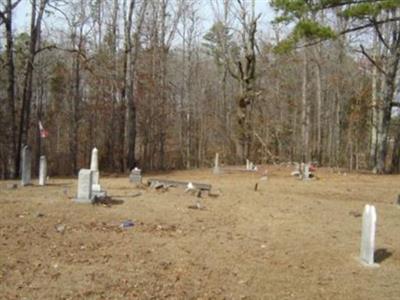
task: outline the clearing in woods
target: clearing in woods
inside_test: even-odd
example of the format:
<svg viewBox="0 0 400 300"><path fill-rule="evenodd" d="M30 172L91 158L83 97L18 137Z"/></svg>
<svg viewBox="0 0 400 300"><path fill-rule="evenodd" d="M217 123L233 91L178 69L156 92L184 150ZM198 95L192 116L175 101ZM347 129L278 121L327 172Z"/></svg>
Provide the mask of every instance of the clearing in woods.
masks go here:
<svg viewBox="0 0 400 300"><path fill-rule="evenodd" d="M101 177L101 184L116 201L111 205L75 204L71 199L76 196L77 179L51 179L47 187L33 186L14 189L5 188L12 182L0 182L0 232L1 236L0 259L0 293L2 299L248 299L398 299L400 291L400 208L394 204L399 192L400 176L376 176L364 174L339 175L323 169L318 171L319 180L303 182L290 176L291 169L282 167L269 167L268 181L259 181L260 174L240 172L214 176L211 170L183 171L155 175L160 178L208 183L223 193L217 198L204 196L199 200L204 209L190 209L198 198L180 188L170 188L167 192L135 189L126 177ZM357 260L360 247L361 215L366 203L375 205L378 213L376 240L378 268L365 268ZM135 226L122 229L118 225L130 218ZM139 190L142 194L133 198ZM258 190L253 190L258 181Z"/></svg>

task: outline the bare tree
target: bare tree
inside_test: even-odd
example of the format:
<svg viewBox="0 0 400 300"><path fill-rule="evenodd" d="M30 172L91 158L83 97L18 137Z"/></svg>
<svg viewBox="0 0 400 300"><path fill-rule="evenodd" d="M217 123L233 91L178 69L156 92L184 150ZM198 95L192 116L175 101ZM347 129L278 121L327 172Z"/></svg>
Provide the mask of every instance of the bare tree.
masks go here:
<svg viewBox="0 0 400 300"><path fill-rule="evenodd" d="M34 61L39 47L38 42L40 41L41 27L43 17L48 0L41 0L38 4L36 0L32 0L31 7L31 19L30 32L29 53L26 64L24 79L22 101L22 107L20 116L16 163L15 166L15 170L20 170L20 157L19 153L21 153L22 146L26 144L28 140L30 124L31 101L32 97L32 87L34 68Z"/></svg>
<svg viewBox="0 0 400 300"><path fill-rule="evenodd" d="M6 34L6 48L7 82L7 119L6 123L9 127L6 133L6 140L8 144L7 151L4 158L6 167L4 169L4 173L3 177L14 177L18 176L18 168L13 168L11 165L13 161L16 167L19 157L16 145L17 132L16 121L16 115L15 82L15 70L13 48L14 48L13 29L13 11L17 6L19 4L20 0L13 2L11 0L7 0L4 9L0 11L0 22L4 23ZM5 171L9 168L9 172Z"/></svg>

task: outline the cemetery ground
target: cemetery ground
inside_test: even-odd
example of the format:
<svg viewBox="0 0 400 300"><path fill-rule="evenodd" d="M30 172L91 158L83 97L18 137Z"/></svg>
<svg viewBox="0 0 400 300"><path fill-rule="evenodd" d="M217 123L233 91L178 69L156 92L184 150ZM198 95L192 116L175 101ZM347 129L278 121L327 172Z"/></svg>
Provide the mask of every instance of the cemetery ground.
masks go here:
<svg viewBox="0 0 400 300"><path fill-rule="evenodd" d="M318 180L302 181L290 176L291 168L268 166L268 180L259 182L260 174L247 172L213 175L211 170L181 171L145 176L144 181L150 177L210 183L214 191L221 190L219 197L210 197L205 193L200 199L180 188L169 188L168 192L135 187L124 177L102 175L101 184L113 199L110 203L95 205L74 203L77 179L51 179L46 187L32 186L9 189L10 182L0 182L0 299L400 299L400 209L395 203L399 191L400 176L376 176L368 174L337 174L328 169L317 170ZM365 267L358 260L360 245L362 212L366 203L375 205L377 210L376 254L377 268ZM135 223L133 227L121 228L120 223L130 219ZM202 209L191 209L198 199ZM258 181L258 192L253 188Z"/></svg>

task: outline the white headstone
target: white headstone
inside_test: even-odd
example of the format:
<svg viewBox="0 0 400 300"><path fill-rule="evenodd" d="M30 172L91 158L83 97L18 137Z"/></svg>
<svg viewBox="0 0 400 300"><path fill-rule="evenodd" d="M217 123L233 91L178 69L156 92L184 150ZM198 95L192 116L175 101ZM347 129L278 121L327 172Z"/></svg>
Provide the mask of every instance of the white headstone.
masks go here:
<svg viewBox="0 0 400 300"><path fill-rule="evenodd" d="M46 184L47 174L47 163L45 155L40 157L39 174L39 185L43 186Z"/></svg>
<svg viewBox="0 0 400 300"><path fill-rule="evenodd" d="M219 174L220 171L219 166L219 153L216 153L215 158L213 173L215 174Z"/></svg>
<svg viewBox="0 0 400 300"><path fill-rule="evenodd" d="M247 158L246 160L246 170L249 170L250 168L250 162Z"/></svg>
<svg viewBox="0 0 400 300"><path fill-rule="evenodd" d="M360 257L361 261L369 265L374 265L375 236L376 226L377 217L376 212L374 205L366 205L364 209L362 221L362 229L361 244Z"/></svg>
<svg viewBox="0 0 400 300"><path fill-rule="evenodd" d="M92 190L96 192L100 192L101 191L101 187L99 183L99 173L98 154L98 150L95 146L92 151L91 156L90 170L92 171Z"/></svg>
<svg viewBox="0 0 400 300"><path fill-rule="evenodd" d="M27 145L23 147L22 154L22 159L21 178L21 185L24 186L31 184L31 151L29 146Z"/></svg>
<svg viewBox="0 0 400 300"><path fill-rule="evenodd" d="M303 179L308 180L306 179L310 179L310 177L309 164L305 164L304 167L304 175Z"/></svg>
<svg viewBox="0 0 400 300"><path fill-rule="evenodd" d="M129 178L130 182L137 184L140 184L142 181L141 170L136 167L131 171Z"/></svg>
<svg viewBox="0 0 400 300"><path fill-rule="evenodd" d="M92 177L93 171L86 169L82 169L79 171L78 180L78 184L77 197L75 201L81 203L91 203L93 199L92 194Z"/></svg>

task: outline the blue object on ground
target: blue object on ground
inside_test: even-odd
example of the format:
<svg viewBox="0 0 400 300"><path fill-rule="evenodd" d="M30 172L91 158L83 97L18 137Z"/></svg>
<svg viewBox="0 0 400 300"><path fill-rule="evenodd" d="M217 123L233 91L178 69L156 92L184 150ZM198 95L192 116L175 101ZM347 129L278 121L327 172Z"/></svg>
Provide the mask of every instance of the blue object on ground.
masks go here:
<svg viewBox="0 0 400 300"><path fill-rule="evenodd" d="M132 227L134 226L134 222L131 220L125 220L127 221L123 221L120 226L122 228L127 228Z"/></svg>

